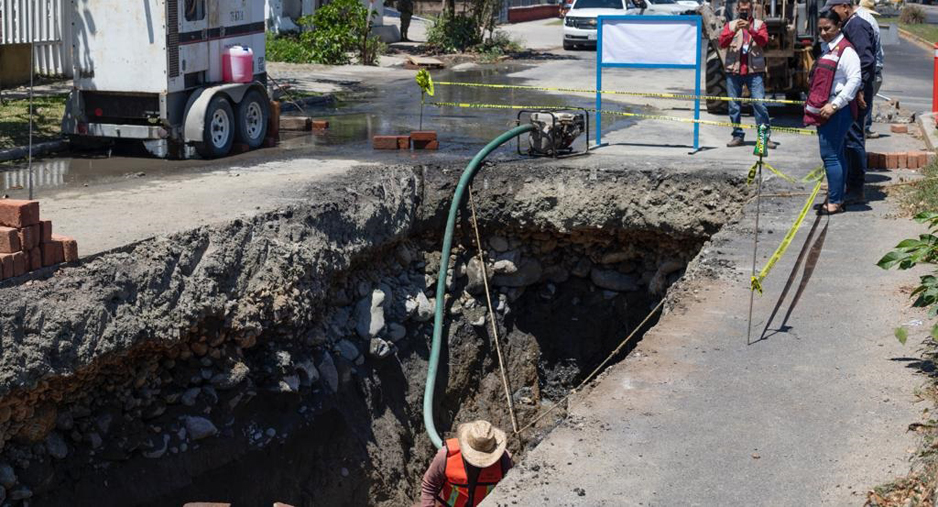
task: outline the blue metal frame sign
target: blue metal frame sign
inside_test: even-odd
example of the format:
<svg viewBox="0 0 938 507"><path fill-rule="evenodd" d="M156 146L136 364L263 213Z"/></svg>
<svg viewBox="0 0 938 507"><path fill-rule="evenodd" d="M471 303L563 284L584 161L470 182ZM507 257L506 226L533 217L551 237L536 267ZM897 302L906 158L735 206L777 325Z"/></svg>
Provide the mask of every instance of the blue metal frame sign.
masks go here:
<svg viewBox="0 0 938 507"><path fill-rule="evenodd" d="M598 16L597 51L596 104L596 145L602 145L602 125L601 121L602 105L602 68L678 69L695 69L695 96L700 97L701 61L702 17L697 15L665 16L619 15L615 16ZM646 62L640 63L618 62L603 62L603 26L609 21L642 24L671 24L690 25L696 27L696 51L695 64ZM694 150L699 150L699 123L694 123ZM694 120L700 120L700 99L695 99Z"/></svg>

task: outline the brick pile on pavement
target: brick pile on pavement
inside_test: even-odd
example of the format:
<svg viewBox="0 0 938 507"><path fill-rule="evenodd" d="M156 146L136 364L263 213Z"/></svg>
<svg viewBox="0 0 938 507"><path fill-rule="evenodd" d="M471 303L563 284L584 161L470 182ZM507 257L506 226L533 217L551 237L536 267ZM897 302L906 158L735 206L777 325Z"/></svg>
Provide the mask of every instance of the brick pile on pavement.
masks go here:
<svg viewBox="0 0 938 507"><path fill-rule="evenodd" d="M39 201L33 201L4 199L0 201L0 280L21 276L29 272L61 263L78 261L77 243L73 238L52 234L52 221L40 219Z"/></svg>
<svg viewBox="0 0 938 507"><path fill-rule="evenodd" d="M934 160L935 156L935 152L923 151L895 152L884 153L871 151L867 153L868 157L868 169L875 169L885 170L894 169L919 169L923 168Z"/></svg>
<svg viewBox="0 0 938 507"><path fill-rule="evenodd" d="M377 135L373 137L373 149L378 150L409 150L412 146L414 150L439 150L439 143L436 131L414 131L408 136L386 135Z"/></svg>

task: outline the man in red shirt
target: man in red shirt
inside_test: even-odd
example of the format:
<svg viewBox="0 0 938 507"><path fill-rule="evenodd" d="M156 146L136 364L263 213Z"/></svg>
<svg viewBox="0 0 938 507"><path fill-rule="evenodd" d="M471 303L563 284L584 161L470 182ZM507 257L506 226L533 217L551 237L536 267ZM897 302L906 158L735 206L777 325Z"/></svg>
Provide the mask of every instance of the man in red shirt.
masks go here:
<svg viewBox="0 0 938 507"><path fill-rule="evenodd" d="M767 66L763 51L769 40L768 32L765 23L752 17L752 0L738 0L736 4L737 18L725 24L718 40L720 47L727 50L724 61L727 78L727 87L730 98L739 98L744 84L749 89L751 99L764 99L765 95L763 78ZM765 102L752 102L757 124L769 126L769 116ZM741 120L741 109L739 101L730 101L728 105L731 122L738 125ZM743 146L745 133L741 127L733 127L733 139L726 145L730 147ZM769 140L767 146L774 149L778 144Z"/></svg>

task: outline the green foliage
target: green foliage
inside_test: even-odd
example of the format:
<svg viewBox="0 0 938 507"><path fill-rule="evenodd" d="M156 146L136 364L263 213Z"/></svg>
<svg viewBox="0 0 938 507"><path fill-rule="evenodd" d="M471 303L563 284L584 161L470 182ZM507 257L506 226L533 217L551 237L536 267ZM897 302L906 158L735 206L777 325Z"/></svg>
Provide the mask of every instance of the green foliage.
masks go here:
<svg viewBox="0 0 938 507"><path fill-rule="evenodd" d="M452 14L444 13L441 17L437 18L428 30L427 37L427 44L434 51L440 53L446 53L463 52L481 43L482 39L479 25L477 21L471 17L460 14Z"/></svg>
<svg viewBox="0 0 938 507"><path fill-rule="evenodd" d="M18 99L12 100L4 98L3 102L0 106L0 149L7 149L27 145L29 136L29 99ZM33 98L33 130L34 142L41 142L59 138L61 134L61 122L64 114L67 95L37 96Z"/></svg>
<svg viewBox="0 0 938 507"><path fill-rule="evenodd" d="M370 35L370 26L367 8L358 0L334 0L324 6L317 9L313 15L299 18L296 23L304 29L298 34L268 35L267 53L269 61L280 61L294 63L317 63L331 65L344 65L352 63L353 54L359 64L376 65L379 56L387 49L377 37ZM377 14L373 11L372 18Z"/></svg>
<svg viewBox="0 0 938 507"><path fill-rule="evenodd" d="M900 11L900 22L906 24L924 24L926 21L926 15L924 10L921 6L915 5L907 5Z"/></svg>
<svg viewBox="0 0 938 507"><path fill-rule="evenodd" d="M915 222L928 225L929 233L920 235L918 239L905 239L890 251L876 264L883 269L889 269L896 267L901 270L909 269L919 264L935 264L938 259L938 238L935 234L938 230L938 213L929 211L920 213L914 217ZM933 319L938 316L938 278L933 274L920 276L920 282L910 295L914 299L913 307L928 308L928 317ZM907 333L904 328L896 329L896 338L904 344L907 338ZM934 340L938 341L938 323L932 326L931 335Z"/></svg>
<svg viewBox="0 0 938 507"><path fill-rule="evenodd" d="M495 31L489 38L474 48L482 57L482 61L495 61L503 56L523 51L524 49L520 42L511 38L508 34L502 31Z"/></svg>

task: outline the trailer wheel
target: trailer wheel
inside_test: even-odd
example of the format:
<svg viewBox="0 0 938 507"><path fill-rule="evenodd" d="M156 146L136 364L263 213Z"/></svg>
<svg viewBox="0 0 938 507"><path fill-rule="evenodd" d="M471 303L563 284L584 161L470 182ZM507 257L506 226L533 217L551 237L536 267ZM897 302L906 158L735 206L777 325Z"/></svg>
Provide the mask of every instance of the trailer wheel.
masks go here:
<svg viewBox="0 0 938 507"><path fill-rule="evenodd" d="M196 143L196 149L202 158L218 158L227 155L230 151L235 139L235 118L230 103L224 97L216 96L210 102L206 112L203 134L203 143Z"/></svg>
<svg viewBox="0 0 938 507"><path fill-rule="evenodd" d="M718 53L711 48L708 48L706 67L706 95L712 96L727 97L726 76L722 61ZM707 111L712 114L728 114L728 102L720 100L707 100L706 105Z"/></svg>
<svg viewBox="0 0 938 507"><path fill-rule="evenodd" d="M239 143L247 144L251 150L262 146L266 136L269 117L269 102L258 90L250 90L237 106L237 139Z"/></svg>

